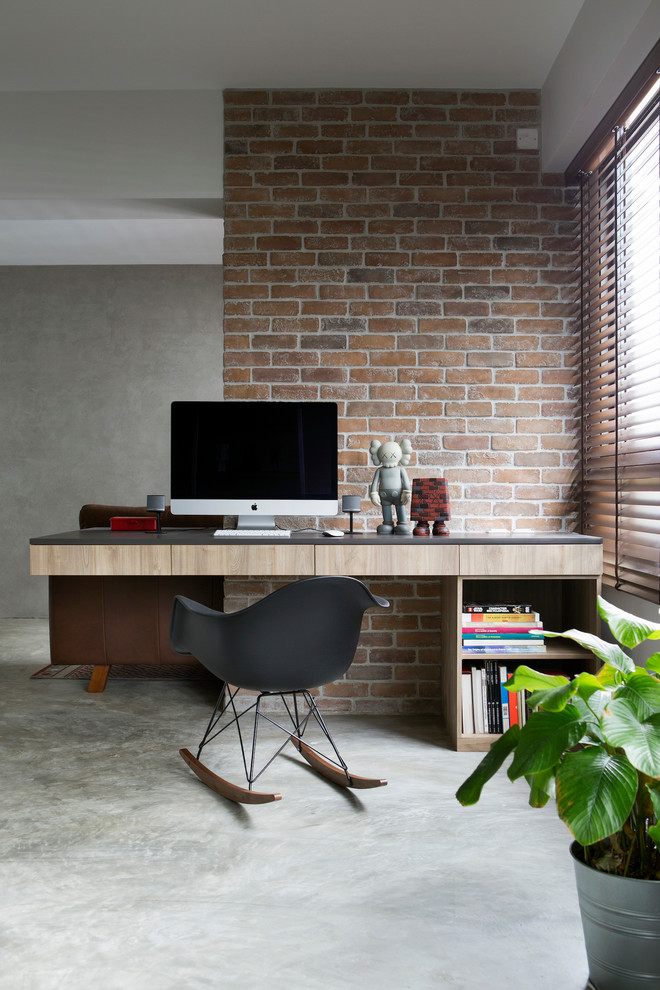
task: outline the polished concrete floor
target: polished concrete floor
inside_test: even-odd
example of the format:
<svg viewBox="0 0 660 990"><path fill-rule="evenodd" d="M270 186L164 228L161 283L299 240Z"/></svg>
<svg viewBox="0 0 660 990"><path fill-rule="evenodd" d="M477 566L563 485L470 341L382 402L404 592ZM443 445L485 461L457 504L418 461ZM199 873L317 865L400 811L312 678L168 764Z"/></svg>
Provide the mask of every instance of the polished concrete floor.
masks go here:
<svg viewBox="0 0 660 990"><path fill-rule="evenodd" d="M48 662L47 628L44 620L0 620L0 690L3 787L0 841L0 987L4 990L199 990L236 987L261 990L300 986L321 990L585 990L587 971L566 832L551 808L534 812L526 806L525 788L498 778L474 809L461 809L453 793L480 757L448 751L434 718L335 716L330 721L354 773L387 777L389 786L369 791L346 791L319 778L293 753L277 758L262 783L282 792L284 800L264 806L237 806L213 794L192 775L177 754L179 746L194 746L207 719L213 693L209 685L190 682L112 681L104 694L89 695L84 681L29 680L29 675Z"/></svg>

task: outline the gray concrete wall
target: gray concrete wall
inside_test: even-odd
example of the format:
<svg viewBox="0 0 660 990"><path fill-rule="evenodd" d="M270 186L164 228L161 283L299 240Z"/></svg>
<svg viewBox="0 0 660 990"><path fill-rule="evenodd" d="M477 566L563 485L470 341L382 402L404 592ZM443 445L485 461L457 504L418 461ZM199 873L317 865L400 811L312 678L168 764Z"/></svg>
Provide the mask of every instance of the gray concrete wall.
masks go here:
<svg viewBox="0 0 660 990"><path fill-rule="evenodd" d="M79 507L86 502L143 504L147 493L169 493L169 406L172 399L222 399L222 271L220 266L140 266L82 266L0 267L0 462L2 469L0 528L0 615L7 617L47 615L47 578L29 577L28 544L30 536L76 529Z"/></svg>

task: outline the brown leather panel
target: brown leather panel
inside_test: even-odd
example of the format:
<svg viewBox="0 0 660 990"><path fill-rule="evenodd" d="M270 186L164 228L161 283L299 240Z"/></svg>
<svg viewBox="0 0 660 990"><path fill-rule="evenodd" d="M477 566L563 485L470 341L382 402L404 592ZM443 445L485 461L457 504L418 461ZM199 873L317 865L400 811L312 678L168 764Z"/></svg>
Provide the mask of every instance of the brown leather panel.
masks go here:
<svg viewBox="0 0 660 990"><path fill-rule="evenodd" d="M174 653L169 646L170 615L174 596L180 594L217 609L222 609L222 578L201 576L147 577L130 576L108 577L49 577L51 654L51 664L120 664L198 663L195 659Z"/></svg>
<svg viewBox="0 0 660 990"><path fill-rule="evenodd" d="M105 664L105 652L103 602L103 577L91 577L68 576L68 577L49 577L50 656L52 664Z"/></svg>
<svg viewBox="0 0 660 990"><path fill-rule="evenodd" d="M107 663L159 663L158 614L158 577L105 577L104 587L105 636Z"/></svg>

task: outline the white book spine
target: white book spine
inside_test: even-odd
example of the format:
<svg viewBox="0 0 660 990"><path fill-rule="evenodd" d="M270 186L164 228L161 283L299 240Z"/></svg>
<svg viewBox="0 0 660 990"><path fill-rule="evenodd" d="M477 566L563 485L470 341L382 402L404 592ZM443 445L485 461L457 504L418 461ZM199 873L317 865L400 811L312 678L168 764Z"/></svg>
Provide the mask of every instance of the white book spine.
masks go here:
<svg viewBox="0 0 660 990"><path fill-rule="evenodd" d="M480 668L473 666L471 670L473 705L473 712L475 732L478 734L484 733L483 699L482 694L481 672Z"/></svg>
<svg viewBox="0 0 660 990"><path fill-rule="evenodd" d="M462 725L464 734L474 734L475 729L474 724L472 691L472 674L464 671L461 676L462 700Z"/></svg>

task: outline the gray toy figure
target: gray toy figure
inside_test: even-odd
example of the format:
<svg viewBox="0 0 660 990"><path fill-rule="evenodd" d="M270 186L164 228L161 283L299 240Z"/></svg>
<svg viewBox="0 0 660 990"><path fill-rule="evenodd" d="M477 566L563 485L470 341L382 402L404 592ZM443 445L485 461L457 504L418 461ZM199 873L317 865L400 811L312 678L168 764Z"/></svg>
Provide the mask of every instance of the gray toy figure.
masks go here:
<svg viewBox="0 0 660 990"><path fill-rule="evenodd" d="M408 465L412 452L412 446L408 440L403 440L400 445L392 440L382 444L374 440L370 446L370 453L373 464L378 466L371 485L370 498L373 504L382 508L383 523L377 526L378 534L410 535L411 529L407 523L405 506L411 499L411 485L403 465ZM397 520L394 526L392 506L395 507Z"/></svg>

